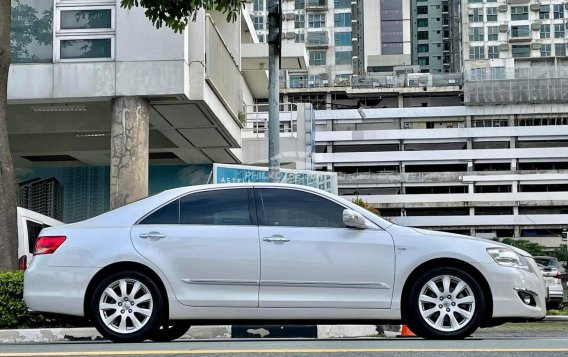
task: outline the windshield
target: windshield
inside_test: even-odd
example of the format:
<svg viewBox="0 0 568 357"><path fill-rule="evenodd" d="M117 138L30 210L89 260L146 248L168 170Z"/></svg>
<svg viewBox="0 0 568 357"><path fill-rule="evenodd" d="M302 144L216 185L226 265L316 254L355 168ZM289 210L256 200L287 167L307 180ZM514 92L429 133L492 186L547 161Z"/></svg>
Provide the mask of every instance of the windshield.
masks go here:
<svg viewBox="0 0 568 357"><path fill-rule="evenodd" d="M544 266L545 267L557 267L558 265L558 259L553 257L547 258L539 257L535 257L535 261L539 264Z"/></svg>

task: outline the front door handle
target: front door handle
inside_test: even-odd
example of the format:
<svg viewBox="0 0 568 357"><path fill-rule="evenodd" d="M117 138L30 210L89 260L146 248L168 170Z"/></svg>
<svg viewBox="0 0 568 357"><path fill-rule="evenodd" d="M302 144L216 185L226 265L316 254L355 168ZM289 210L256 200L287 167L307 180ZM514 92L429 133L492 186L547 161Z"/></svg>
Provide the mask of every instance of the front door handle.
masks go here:
<svg viewBox="0 0 568 357"><path fill-rule="evenodd" d="M291 241L290 240L290 239L280 235L273 235L275 236L265 237L264 236L263 241L268 242L280 242L282 243Z"/></svg>
<svg viewBox="0 0 568 357"><path fill-rule="evenodd" d="M143 234L140 234L139 237L143 239L162 239L167 237L167 236L158 232L153 232L155 231Z"/></svg>

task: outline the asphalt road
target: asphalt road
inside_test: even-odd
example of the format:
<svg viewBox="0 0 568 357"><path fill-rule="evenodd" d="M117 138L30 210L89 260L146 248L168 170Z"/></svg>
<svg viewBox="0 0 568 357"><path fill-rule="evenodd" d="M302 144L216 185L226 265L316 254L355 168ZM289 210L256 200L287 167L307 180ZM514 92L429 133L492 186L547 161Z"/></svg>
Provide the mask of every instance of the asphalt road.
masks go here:
<svg viewBox="0 0 568 357"><path fill-rule="evenodd" d="M502 356L568 356L568 336L552 338L499 337L471 338L459 341L428 341L416 338L402 339L347 339L325 340L250 340L200 341L178 341L166 343L117 344L106 342L83 342L48 344L0 344L0 357L93 356L228 356L234 357L251 356L257 357L272 356L297 356L301 357L338 356L372 356L382 354L393 356L474 356L487 356L491 355Z"/></svg>

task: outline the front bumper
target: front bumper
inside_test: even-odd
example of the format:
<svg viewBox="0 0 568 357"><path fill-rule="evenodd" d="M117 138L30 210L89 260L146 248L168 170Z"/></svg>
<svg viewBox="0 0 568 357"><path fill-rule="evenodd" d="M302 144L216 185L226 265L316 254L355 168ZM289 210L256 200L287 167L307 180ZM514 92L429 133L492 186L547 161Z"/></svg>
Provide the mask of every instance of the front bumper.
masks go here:
<svg viewBox="0 0 568 357"><path fill-rule="evenodd" d="M480 264L478 266L488 281L491 291L493 299L493 309L492 318L517 319L540 319L546 317L546 301L547 293L544 281L534 262L530 262L532 271L528 271L521 269L502 266L496 263ZM533 298L534 307L525 303L521 297L523 293L530 294Z"/></svg>
<svg viewBox="0 0 568 357"><path fill-rule="evenodd" d="M24 300L28 308L34 311L65 315L84 316L84 301L85 293L89 283L98 270L97 268L59 267L53 267L48 265L49 255L34 257L32 263L26 271L24 277Z"/></svg>

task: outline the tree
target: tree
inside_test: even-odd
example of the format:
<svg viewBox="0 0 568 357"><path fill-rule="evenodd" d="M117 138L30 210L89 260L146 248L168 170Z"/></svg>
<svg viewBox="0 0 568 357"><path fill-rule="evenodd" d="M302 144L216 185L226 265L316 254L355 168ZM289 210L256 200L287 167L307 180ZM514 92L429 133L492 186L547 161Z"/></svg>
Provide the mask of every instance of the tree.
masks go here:
<svg viewBox="0 0 568 357"><path fill-rule="evenodd" d="M545 255L545 247L537 243L534 243L527 240L517 240L510 238L506 238L501 242L518 248L524 250L534 256L541 256Z"/></svg>
<svg viewBox="0 0 568 357"><path fill-rule="evenodd" d="M0 0L0 271L15 270L17 267L17 250L18 244L17 235L16 212L16 188L14 172L7 130L7 89L8 75L11 57L10 44L11 4L11 0Z"/></svg>
<svg viewBox="0 0 568 357"><path fill-rule="evenodd" d="M198 10L202 9L209 10L215 10L221 12L227 16L227 21L232 22L236 21L239 13L244 6L245 0L186 0L182 1L176 0L121 0L121 7L130 9L134 6L146 8L145 14L157 29L165 25L176 32L181 32L186 28L189 18L196 15Z"/></svg>
<svg viewBox="0 0 568 357"><path fill-rule="evenodd" d="M557 258L560 262L565 262L563 263L563 267L567 273L568 271L568 254L567 245L565 244L561 244L560 246L555 249L551 255Z"/></svg>
<svg viewBox="0 0 568 357"><path fill-rule="evenodd" d="M380 213L378 209L371 205L369 203L358 197L354 199L353 198L352 202L357 205L377 215L380 215Z"/></svg>

